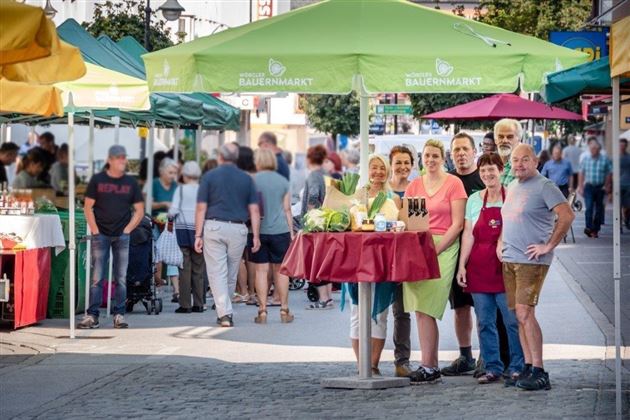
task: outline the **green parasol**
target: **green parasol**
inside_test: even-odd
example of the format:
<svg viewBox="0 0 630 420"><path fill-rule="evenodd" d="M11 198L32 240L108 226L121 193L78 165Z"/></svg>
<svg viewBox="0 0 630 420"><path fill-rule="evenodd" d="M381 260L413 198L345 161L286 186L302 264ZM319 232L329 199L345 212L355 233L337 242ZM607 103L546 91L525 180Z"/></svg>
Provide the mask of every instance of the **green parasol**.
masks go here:
<svg viewBox="0 0 630 420"><path fill-rule="evenodd" d="M586 54L552 44L533 37L515 33L401 0L330 0L309 6L269 19L230 29L218 34L144 55L149 85L151 91L170 92L213 91L218 92L256 92L283 91L313 93L348 93L356 87L353 83L357 76L362 76L364 90L369 93L395 92L473 92L486 93L515 92L519 87L528 92L540 90L545 74L586 62Z"/></svg>

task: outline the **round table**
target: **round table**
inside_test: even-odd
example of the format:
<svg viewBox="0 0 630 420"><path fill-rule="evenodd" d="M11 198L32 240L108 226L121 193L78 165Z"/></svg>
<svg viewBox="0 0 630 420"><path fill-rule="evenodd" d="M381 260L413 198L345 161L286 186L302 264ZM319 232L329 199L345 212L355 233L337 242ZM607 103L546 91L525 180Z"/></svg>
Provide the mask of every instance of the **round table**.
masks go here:
<svg viewBox="0 0 630 420"><path fill-rule="evenodd" d="M408 378L371 377L371 291L373 283L384 282L400 282L419 281L440 278L438 261L431 234L427 232L323 232L321 233L300 233L290 245L280 269L280 273L296 278L303 278L315 284L322 281L343 282L359 282L359 377L322 379L322 386L331 388L364 389L379 389L409 385Z"/></svg>

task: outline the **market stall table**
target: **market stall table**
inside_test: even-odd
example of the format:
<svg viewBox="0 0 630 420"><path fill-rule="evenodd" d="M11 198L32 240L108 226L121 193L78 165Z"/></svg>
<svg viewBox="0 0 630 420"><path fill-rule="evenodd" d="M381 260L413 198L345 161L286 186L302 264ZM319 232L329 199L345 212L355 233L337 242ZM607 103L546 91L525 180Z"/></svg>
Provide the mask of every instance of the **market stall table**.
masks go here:
<svg viewBox="0 0 630 420"><path fill-rule="evenodd" d="M59 216L55 214L37 214L28 216L3 215L0 219L0 234L21 238L18 244L8 239L3 239L0 251L0 275L10 279L11 293L7 296L10 300L0 304L1 311L0 319L13 321L14 329L35 323L45 318L46 314L51 268L51 259L50 248L54 248L57 254L66 248Z"/></svg>
<svg viewBox="0 0 630 420"><path fill-rule="evenodd" d="M409 384L408 378L373 377L371 369L371 291L373 283L418 281L439 278L440 274L437 256L431 235L426 232L354 232L329 233L319 233L299 234L292 243L286 254L280 270L282 274L297 278L304 278L315 284L322 281L359 283L359 377L351 377L322 379L322 386L332 388L344 388L379 389L405 386Z"/></svg>

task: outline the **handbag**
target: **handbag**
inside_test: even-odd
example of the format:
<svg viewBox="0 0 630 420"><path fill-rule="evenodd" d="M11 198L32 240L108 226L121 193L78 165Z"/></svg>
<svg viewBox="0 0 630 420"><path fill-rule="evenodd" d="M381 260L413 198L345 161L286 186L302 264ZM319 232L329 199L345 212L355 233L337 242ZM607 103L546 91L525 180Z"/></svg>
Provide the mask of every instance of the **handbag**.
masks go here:
<svg viewBox="0 0 630 420"><path fill-rule="evenodd" d="M179 229L175 228L175 231L178 245L181 247L194 247L195 239L195 233L186 228L184 229ZM181 207L183 200L183 183L179 188L179 199L180 197L178 212L176 219L181 216L184 225L187 226L187 223Z"/></svg>
<svg viewBox="0 0 630 420"><path fill-rule="evenodd" d="M172 228L169 230L170 223L168 223L156 242L156 261L182 268L183 266L183 255L177 241L176 236Z"/></svg>

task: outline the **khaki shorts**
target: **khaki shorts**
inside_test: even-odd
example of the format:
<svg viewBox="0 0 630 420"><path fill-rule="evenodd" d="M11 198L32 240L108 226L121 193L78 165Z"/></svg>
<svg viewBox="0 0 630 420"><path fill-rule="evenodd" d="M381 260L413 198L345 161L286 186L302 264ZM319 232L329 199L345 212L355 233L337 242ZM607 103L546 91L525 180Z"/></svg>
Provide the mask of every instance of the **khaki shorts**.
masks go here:
<svg viewBox="0 0 630 420"><path fill-rule="evenodd" d="M506 291L506 295L509 309L514 309L516 304L532 306L536 306L538 302L539 296L547 273L549 269L549 265L509 263L503 262L503 278Z"/></svg>

